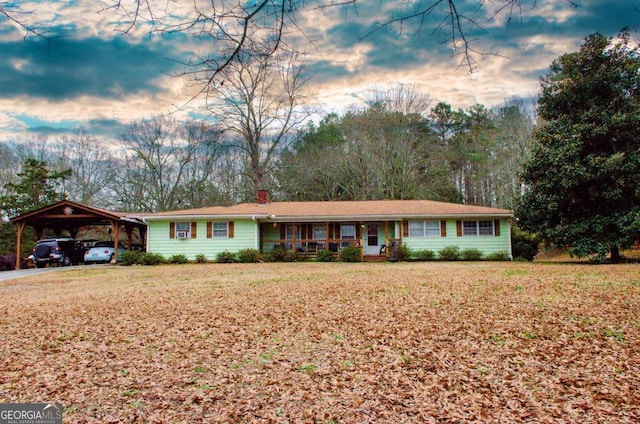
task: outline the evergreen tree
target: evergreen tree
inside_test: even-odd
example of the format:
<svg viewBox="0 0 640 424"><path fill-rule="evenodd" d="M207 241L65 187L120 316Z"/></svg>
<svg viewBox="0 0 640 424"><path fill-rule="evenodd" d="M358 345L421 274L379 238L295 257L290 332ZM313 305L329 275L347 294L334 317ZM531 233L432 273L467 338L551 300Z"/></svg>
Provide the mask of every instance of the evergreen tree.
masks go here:
<svg viewBox="0 0 640 424"><path fill-rule="evenodd" d="M47 167L47 163L31 157L25 160L22 171L18 175L20 181L16 183L7 183L5 186L6 194L0 197L0 209L4 212L7 217L13 217L39 208L54 202L64 199L65 195L57 191L56 185L59 181L68 179L71 175L71 170L67 169L62 171L50 171Z"/></svg>
<svg viewBox="0 0 640 424"><path fill-rule="evenodd" d="M579 257L594 255L603 260L609 252L613 261L620 259L620 249L632 244L640 232L640 116L640 58L638 49L630 47L626 34L622 34L617 42L596 33L587 37L580 51L563 55L552 63L549 74L541 79L542 95L539 103L540 125L534 130L534 144L531 158L524 166L523 179L528 188L516 208L516 215L522 228L531 231L539 231L543 237L561 246L570 248L570 253Z"/></svg>

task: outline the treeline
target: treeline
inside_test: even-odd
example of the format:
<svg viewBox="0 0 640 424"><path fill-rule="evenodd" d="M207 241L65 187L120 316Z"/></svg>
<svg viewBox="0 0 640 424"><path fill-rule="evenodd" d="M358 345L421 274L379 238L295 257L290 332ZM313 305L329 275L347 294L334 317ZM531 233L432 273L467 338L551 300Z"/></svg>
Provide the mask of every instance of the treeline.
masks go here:
<svg viewBox="0 0 640 424"><path fill-rule="evenodd" d="M252 201L258 188L270 190L272 200L297 200L430 199L509 208L522 189L519 172L529 153L534 118L526 103L513 100L498 110L491 110L480 104L463 111L443 102L429 108L426 99L418 103L416 95L393 99L373 99L366 108L350 111L342 115L331 113L318 123L293 127L285 134L267 131L252 138L250 144L241 133L223 126L194 121L180 122L170 118L158 117L132 124L115 143L107 144L89 134L79 132L71 137L0 143L0 196L6 196L20 179L20 175L29 158L45 163L49 171L68 176L55 179L54 192L72 200L114 210L153 212Z"/></svg>

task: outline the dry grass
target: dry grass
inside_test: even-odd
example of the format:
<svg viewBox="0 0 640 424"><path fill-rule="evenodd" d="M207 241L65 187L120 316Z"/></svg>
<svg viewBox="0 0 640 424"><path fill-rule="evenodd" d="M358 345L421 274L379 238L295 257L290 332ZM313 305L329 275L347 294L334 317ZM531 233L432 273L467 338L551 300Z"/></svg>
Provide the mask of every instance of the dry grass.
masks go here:
<svg viewBox="0 0 640 424"><path fill-rule="evenodd" d="M167 422L354 423L503 422L640 422L640 265L605 266L505 263L300 264L196 265L149 267L84 268L0 283L0 402L60 402L65 406L64 423Z"/></svg>

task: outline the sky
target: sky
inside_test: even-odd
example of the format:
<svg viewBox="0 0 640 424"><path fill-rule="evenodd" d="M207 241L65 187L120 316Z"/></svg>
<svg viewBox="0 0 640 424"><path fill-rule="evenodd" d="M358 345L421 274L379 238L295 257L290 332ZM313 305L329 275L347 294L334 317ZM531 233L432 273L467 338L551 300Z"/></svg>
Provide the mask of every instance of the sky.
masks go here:
<svg viewBox="0 0 640 424"><path fill-rule="evenodd" d="M461 12L474 17L478 27L469 28L467 34L476 50L487 54L475 55L477 62L473 72L460 64L461 55L452 55L445 28L437 26L447 15L444 3L425 21L412 20L371 33L379 22L411 12L436 0L358 0L355 5L303 11L297 18L295 31L290 32L288 41L307 53L307 65L314 75L307 86L309 103L319 111L318 116L331 112L342 113L352 107L361 106L366 90L389 88L398 84L410 84L429 95L433 103L446 102L456 109L479 103L491 108L498 107L513 97L534 98L539 93L540 77L548 72L551 62L562 54L577 51L586 36L595 32L614 37L623 26L636 26L640 21L640 3L633 0L522 0L522 9L514 11L509 22L505 12L492 17L496 7L505 1L460 0L456 2ZM183 33L166 35L148 34L149 25L139 24L125 34L123 30L129 28L125 9L107 9L115 0L45 0L39 1L17 0L9 3L1 2L13 16L45 33L46 38L25 34L24 29L0 15L0 141L26 141L41 138L54 139L81 130L106 142L114 141L134 121L169 114L177 119L204 115L196 109L200 101L189 102L196 87L182 75L185 63L194 52L204 52L212 43ZM192 12L193 0L151 0L165 16L165 23ZM135 0L121 0L124 6L131 6ZM479 4L486 6L473 15Z"/></svg>

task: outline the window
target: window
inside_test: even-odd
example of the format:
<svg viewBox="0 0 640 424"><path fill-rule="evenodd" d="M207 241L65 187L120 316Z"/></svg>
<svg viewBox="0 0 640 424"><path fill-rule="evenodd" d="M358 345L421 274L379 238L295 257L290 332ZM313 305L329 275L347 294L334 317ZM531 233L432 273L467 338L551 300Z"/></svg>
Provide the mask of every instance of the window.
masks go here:
<svg viewBox="0 0 640 424"><path fill-rule="evenodd" d="M463 221L463 227L462 236L494 236L494 221L488 220L483 221Z"/></svg>
<svg viewBox="0 0 640 424"><path fill-rule="evenodd" d="M293 229L295 225L295 238L298 240L302 238L301 235L301 226L296 224L286 224L285 237L286 240L292 240L293 238Z"/></svg>
<svg viewBox="0 0 640 424"><path fill-rule="evenodd" d="M340 225L340 235L341 239L346 240L355 240L356 238L356 232L355 225L351 224ZM349 242L341 242L341 247L347 247L349 246Z"/></svg>
<svg viewBox="0 0 640 424"><path fill-rule="evenodd" d="M492 221L478 221L478 234L481 236L493 236L494 234L494 222Z"/></svg>
<svg viewBox="0 0 640 424"><path fill-rule="evenodd" d="M184 239L191 238L191 223L189 222L176 222L175 224L176 238L180 239Z"/></svg>
<svg viewBox="0 0 640 424"><path fill-rule="evenodd" d="M413 220L409 222L409 237L441 237L441 226L440 221L436 220Z"/></svg>
<svg viewBox="0 0 640 424"><path fill-rule="evenodd" d="M322 224L314 224L313 227L313 239L316 240L326 240L327 236L327 231L326 225Z"/></svg>
<svg viewBox="0 0 640 424"><path fill-rule="evenodd" d="M213 230L212 234L213 238L227 238L228 236L228 223L226 222L213 222Z"/></svg>
<svg viewBox="0 0 640 424"><path fill-rule="evenodd" d="M356 233L355 230L355 225L351 224L346 224L348 225L341 225L340 229L341 235L341 239L355 240Z"/></svg>
<svg viewBox="0 0 640 424"><path fill-rule="evenodd" d="M234 238L234 221L207 221L207 238Z"/></svg>

